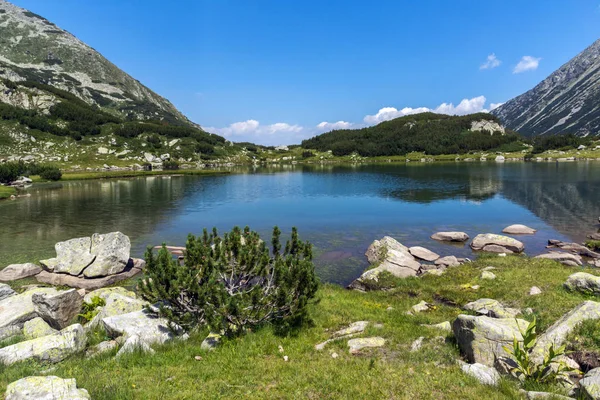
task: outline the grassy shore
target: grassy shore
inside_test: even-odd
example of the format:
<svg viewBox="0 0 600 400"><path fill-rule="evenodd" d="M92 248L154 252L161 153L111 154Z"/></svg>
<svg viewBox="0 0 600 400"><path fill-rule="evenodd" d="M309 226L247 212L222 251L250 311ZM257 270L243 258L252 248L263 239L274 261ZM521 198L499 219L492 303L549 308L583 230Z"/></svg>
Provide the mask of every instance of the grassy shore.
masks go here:
<svg viewBox="0 0 600 400"><path fill-rule="evenodd" d="M147 171L110 171L88 172L71 172L63 173L61 181L84 180L118 178L124 178L146 176L177 175L215 175L226 174L230 173L226 171L204 170L191 170ZM39 180L39 177L33 177L34 181Z"/></svg>
<svg viewBox="0 0 600 400"><path fill-rule="evenodd" d="M515 256L506 257L484 256L473 263L450 269L442 276L429 276L399 280L391 291L362 293L324 284L318 295L320 301L311 308L313 324L299 331L297 335L280 337L269 326L241 338L227 341L213 352L201 350L200 345L206 332L193 333L188 341L171 343L158 347L155 355L131 354L116 360L114 352L92 359L77 356L52 367L31 362L0 368L0 394L8 384L25 376L44 374L76 379L79 387L86 388L94 399L228 399L232 398L269 399L295 398L322 399L520 399L518 382L505 377L497 389L483 385L462 373L455 361L461 357L452 335L422 325L454 320L466 302L482 298L494 298L511 307L532 308L534 313L522 316L531 321L535 315L542 330L588 297L565 291L562 285L569 275L577 270L552 261ZM380 336L386 339L385 346L355 355L349 354L345 340L331 343L322 351L315 350L314 345L328 339L333 331L359 320L371 321L363 337ZM577 334L583 342L596 340L600 330L600 324L588 324ZM435 304L435 308L425 313L407 316L406 311L422 300ZM559 386L527 384L525 389L561 392ZM489 266L495 267L496 280L480 279L481 270ZM410 352L411 343L421 336L425 338L422 350ZM530 286L541 287L542 295L528 296ZM472 289L472 285L481 285L477 291Z"/></svg>
<svg viewBox="0 0 600 400"><path fill-rule="evenodd" d="M16 195L16 189L12 187L2 186L0 186L0 200L6 199L13 195Z"/></svg>

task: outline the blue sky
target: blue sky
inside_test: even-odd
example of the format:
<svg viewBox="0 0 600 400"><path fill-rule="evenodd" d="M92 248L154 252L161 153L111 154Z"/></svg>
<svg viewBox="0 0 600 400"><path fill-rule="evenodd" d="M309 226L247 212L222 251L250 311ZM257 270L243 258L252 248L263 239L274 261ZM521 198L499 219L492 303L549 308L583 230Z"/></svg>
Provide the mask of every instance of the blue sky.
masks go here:
<svg viewBox="0 0 600 400"><path fill-rule="evenodd" d="M72 0L12 0L15 4L40 14L77 36L141 82L170 100L191 119L210 131L222 134L234 141L251 141L264 144L289 144L336 127L359 127L424 109L460 114L488 109L528 90L600 37L600 0L418 0L363 1L343 0L110 0L94 1Z"/></svg>

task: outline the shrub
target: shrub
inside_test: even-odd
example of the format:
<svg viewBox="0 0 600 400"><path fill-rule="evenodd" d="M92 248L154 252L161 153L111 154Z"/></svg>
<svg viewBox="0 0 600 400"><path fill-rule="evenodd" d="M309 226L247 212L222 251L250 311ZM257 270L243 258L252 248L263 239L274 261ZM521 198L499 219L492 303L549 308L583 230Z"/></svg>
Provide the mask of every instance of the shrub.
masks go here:
<svg viewBox="0 0 600 400"><path fill-rule="evenodd" d="M99 308L105 306L106 304L105 300L97 296L95 296L91 299L91 303L83 302L81 312L78 316L78 321L82 323L86 323L92 320L98 313L100 311Z"/></svg>
<svg viewBox="0 0 600 400"><path fill-rule="evenodd" d="M42 179L52 181L57 181L61 179L62 175L62 173L58 168L54 167L47 167L42 170L41 170L39 174Z"/></svg>
<svg viewBox="0 0 600 400"><path fill-rule="evenodd" d="M166 170L177 170L179 169L180 165L177 161L173 160L167 160L163 162L163 169Z"/></svg>
<svg viewBox="0 0 600 400"><path fill-rule="evenodd" d="M314 153L311 151L307 150L302 152L302 158L305 158L303 159L314 157Z"/></svg>
<svg viewBox="0 0 600 400"><path fill-rule="evenodd" d="M594 251L600 251L600 241L598 240L587 240L585 243L585 245L589 248Z"/></svg>
<svg viewBox="0 0 600 400"><path fill-rule="evenodd" d="M183 265L174 259L164 245L156 257L150 247L146 253L146 277L139 286L143 299L154 303L161 302L159 314L167 318L172 324L176 324L187 330L206 325L213 331L222 332L227 335L239 335L269 322L280 328L291 328L306 320L308 305L316 294L318 283L312 261L312 245L299 240L297 230L293 228L291 238L282 252L280 241L280 231L276 226L273 231L271 253L258 234L247 227L243 230L236 226L231 232L219 237L215 228L210 235L205 228L203 236L188 235Z"/></svg>

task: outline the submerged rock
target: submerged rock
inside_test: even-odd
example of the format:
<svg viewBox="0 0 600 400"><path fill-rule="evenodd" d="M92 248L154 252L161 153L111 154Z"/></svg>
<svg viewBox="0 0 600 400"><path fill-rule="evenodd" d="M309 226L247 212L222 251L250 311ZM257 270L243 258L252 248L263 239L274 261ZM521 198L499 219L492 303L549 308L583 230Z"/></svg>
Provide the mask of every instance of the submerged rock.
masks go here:
<svg viewBox="0 0 600 400"><path fill-rule="evenodd" d="M41 267L31 263L24 264L13 264L8 266L0 271L0 281L13 281L17 280L22 279L36 275L42 271Z"/></svg>
<svg viewBox="0 0 600 400"><path fill-rule="evenodd" d="M586 294L600 296L600 277L592 274L582 272L578 272L569 276L567 280L564 284L565 288L571 291L577 291Z"/></svg>
<svg viewBox="0 0 600 400"><path fill-rule="evenodd" d="M534 234L538 231L537 230L521 224L515 224L507 227L502 230L503 233L517 235L529 235Z"/></svg>
<svg viewBox="0 0 600 400"><path fill-rule="evenodd" d="M460 242L464 242L468 240L469 240L469 236L465 233L463 232L437 232L431 236L431 240L432 239L440 241Z"/></svg>
<svg viewBox="0 0 600 400"><path fill-rule="evenodd" d="M524 250L524 245L519 241L515 239L506 236L488 233L489 234L480 234L475 237L470 245L473 250L483 250L487 246L497 246L502 247L508 251L519 253Z"/></svg>
<svg viewBox="0 0 600 400"><path fill-rule="evenodd" d="M26 400L30 399L49 400L88 400L92 398L85 389L78 389L76 383L76 379L64 379L54 376L31 376L19 380L8 385L5 397L6 400Z"/></svg>

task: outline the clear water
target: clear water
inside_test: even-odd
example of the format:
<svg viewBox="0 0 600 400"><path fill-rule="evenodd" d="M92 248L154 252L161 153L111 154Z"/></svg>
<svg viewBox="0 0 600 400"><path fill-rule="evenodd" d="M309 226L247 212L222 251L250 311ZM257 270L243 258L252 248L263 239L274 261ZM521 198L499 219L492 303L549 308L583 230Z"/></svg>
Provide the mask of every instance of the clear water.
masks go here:
<svg viewBox="0 0 600 400"><path fill-rule="evenodd" d="M538 229L537 235L520 237L528 254L542 253L548 238L582 242L587 234L597 231L600 212L600 163L482 163L354 166L288 166L280 168L248 170L225 176L193 177L155 177L73 182L33 186L29 191L32 197L0 202L0 266L15 262L36 261L53 255L53 243L71 238L90 235L95 232L122 231L132 239L134 256L141 256L146 246L163 243L183 245L188 233L200 234L203 228L216 226L220 231L246 225L268 236L276 224L285 232L297 225L302 238L314 242L318 274L325 281L346 284L359 275L367 265L363 255L370 242L387 234L407 245L423 245L443 255L472 256L468 247L438 243L428 238L435 231L456 230L465 231L472 237L479 233L498 232L507 225L519 222Z"/></svg>

